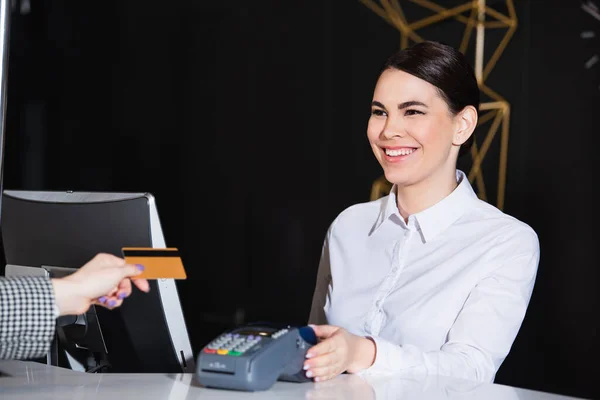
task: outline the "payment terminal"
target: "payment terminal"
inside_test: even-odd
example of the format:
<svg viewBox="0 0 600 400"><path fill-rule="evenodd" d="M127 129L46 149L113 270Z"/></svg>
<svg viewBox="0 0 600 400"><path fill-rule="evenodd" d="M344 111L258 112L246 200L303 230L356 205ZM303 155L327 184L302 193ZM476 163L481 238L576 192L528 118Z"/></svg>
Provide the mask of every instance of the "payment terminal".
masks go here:
<svg viewBox="0 0 600 400"><path fill-rule="evenodd" d="M278 380L296 382L304 382L312 380L306 377L303 367L307 350L317 343L317 338L312 328L307 326L298 328L286 327L274 327L266 325L250 325L237 328L222 334L205 346L199 354L197 362L197 374L200 384L207 387L251 391L257 391L269 389Z"/></svg>

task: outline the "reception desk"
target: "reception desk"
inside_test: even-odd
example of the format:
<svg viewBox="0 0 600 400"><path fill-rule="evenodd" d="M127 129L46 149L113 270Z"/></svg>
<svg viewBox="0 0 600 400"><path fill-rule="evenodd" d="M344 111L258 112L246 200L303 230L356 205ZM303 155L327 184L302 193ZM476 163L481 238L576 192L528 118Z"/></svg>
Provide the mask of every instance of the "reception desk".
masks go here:
<svg viewBox="0 0 600 400"><path fill-rule="evenodd" d="M129 399L168 400L191 399L244 399L248 398L269 399L358 399L362 400L401 399L411 399L428 400L436 399L537 400L574 399L574 398L521 389L495 384L486 384L434 376L411 376L407 375L379 376L342 375L333 380L319 383L297 383L277 382L270 390L262 392L239 392L202 388L196 380L194 374L89 374L32 362L10 361L0 361L0 400L23 399L78 399L102 399L106 400Z"/></svg>

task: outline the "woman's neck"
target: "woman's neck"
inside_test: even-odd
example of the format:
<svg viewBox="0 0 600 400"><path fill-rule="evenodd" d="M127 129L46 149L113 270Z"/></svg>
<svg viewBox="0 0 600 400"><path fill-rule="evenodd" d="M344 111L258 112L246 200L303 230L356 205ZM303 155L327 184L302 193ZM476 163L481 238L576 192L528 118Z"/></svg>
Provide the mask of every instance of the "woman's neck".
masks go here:
<svg viewBox="0 0 600 400"><path fill-rule="evenodd" d="M458 185L456 178L456 170L454 170L430 176L424 180L416 184L404 186L397 185L397 207L403 219L407 222L409 216L417 213L435 205L449 195Z"/></svg>

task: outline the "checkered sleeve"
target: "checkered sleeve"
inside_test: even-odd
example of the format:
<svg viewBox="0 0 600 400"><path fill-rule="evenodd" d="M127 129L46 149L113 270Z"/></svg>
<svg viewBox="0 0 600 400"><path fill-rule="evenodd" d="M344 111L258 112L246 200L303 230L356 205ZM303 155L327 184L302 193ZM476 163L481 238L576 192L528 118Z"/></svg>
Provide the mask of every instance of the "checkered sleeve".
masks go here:
<svg viewBox="0 0 600 400"><path fill-rule="evenodd" d="M54 337L56 319L58 315L51 280L45 277L0 277L0 359L29 359L42 357L47 353Z"/></svg>

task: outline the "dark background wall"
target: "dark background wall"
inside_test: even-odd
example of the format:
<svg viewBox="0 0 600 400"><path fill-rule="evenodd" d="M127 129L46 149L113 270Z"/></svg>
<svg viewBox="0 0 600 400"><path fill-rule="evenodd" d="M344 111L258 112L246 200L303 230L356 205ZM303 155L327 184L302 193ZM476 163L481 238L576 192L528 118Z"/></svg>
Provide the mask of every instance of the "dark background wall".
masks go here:
<svg viewBox="0 0 600 400"><path fill-rule="evenodd" d="M148 191L156 196L168 245L181 249L189 278L178 285L194 351L236 320L268 320L301 324L306 322L323 237L330 221L347 206L368 200L371 184L381 173L365 138L369 105L378 69L388 55L399 47L399 33L357 1L258 1L202 2L191 0L172 2L89 2L32 0L30 14L13 13L6 140L5 188L47 190ZM600 96L598 67L585 69L583 64L600 50L600 39L581 40L580 31L593 30L600 36L600 22L582 12L579 2L525 0L516 2L519 28L487 83L511 102L512 114L505 211L530 224L539 233L542 253L537 283L526 319L511 353L497 376L498 383L585 397L598 397L599 322L598 259L594 238L599 217L593 194ZM428 38L453 42L455 29L451 22L431 29ZM494 149L483 168L494 172ZM488 187L495 187L494 176L487 171ZM490 33L489 40L499 40L498 33Z"/></svg>

